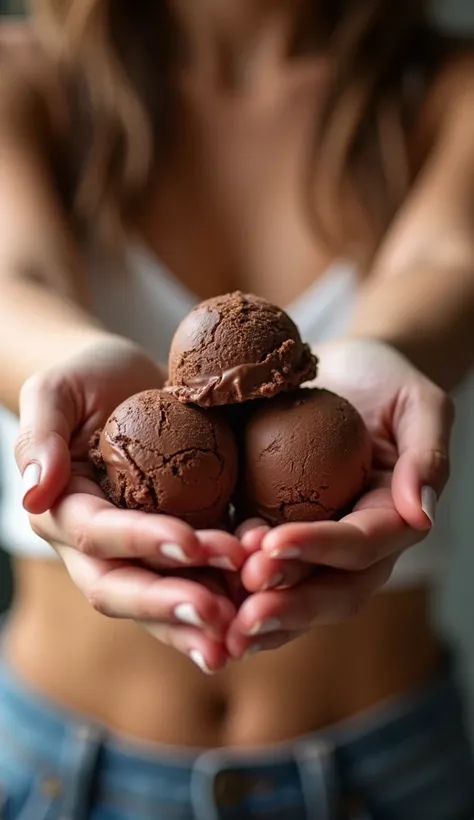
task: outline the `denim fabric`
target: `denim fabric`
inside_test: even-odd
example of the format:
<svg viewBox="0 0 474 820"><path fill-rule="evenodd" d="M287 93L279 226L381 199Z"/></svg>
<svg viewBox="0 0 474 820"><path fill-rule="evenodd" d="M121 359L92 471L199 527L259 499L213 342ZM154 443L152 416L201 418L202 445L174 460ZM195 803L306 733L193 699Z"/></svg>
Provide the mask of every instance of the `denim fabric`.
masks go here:
<svg viewBox="0 0 474 820"><path fill-rule="evenodd" d="M0 820L244 820L257 817L263 820L458 820L474 820L474 766L465 733L462 710L452 671L448 668L436 679L399 700L393 700L338 726L296 739L290 743L249 754L227 749L182 751L124 741L82 716L60 708L31 692L3 662L0 666Z"/></svg>

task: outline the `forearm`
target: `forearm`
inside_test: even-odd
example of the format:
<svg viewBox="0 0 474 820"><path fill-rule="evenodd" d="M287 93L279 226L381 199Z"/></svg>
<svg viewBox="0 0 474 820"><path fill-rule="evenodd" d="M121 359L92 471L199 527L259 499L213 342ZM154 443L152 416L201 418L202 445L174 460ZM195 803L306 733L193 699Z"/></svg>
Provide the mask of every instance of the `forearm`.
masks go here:
<svg viewBox="0 0 474 820"><path fill-rule="evenodd" d="M381 274L370 279L361 289L349 332L351 336L380 339L393 345L424 373L444 389L448 391L455 387L474 363L474 262L472 268L462 268L448 270L417 269L388 276Z"/></svg>
<svg viewBox="0 0 474 820"><path fill-rule="evenodd" d="M72 301L60 296L45 286L20 277L1 280L0 316L0 403L17 413L19 392L24 381L35 373L50 366L95 340L110 334L85 311Z"/></svg>

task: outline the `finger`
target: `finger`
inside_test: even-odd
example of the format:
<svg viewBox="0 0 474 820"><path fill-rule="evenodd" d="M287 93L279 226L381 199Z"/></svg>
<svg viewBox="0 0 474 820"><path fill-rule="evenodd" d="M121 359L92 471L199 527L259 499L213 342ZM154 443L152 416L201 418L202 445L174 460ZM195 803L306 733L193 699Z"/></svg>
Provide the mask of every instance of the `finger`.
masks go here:
<svg viewBox="0 0 474 820"><path fill-rule="evenodd" d="M303 632L316 626L334 624L354 617L371 595L388 581L397 557L393 556L366 570L358 573L329 570L322 571L313 578L302 583L296 589L259 593L250 597L242 606L227 635L227 644L233 652L239 633L252 638L258 642L261 636L283 631Z"/></svg>
<svg viewBox="0 0 474 820"><path fill-rule="evenodd" d="M284 525L273 531L266 537L261 549L271 557L303 560L309 563L352 571L362 571L378 563L391 555L396 554L420 541L424 533L411 529L393 508L381 506L355 510L339 522L329 521L310 524L292 524Z"/></svg>
<svg viewBox="0 0 474 820"><path fill-rule="evenodd" d="M453 404L447 395L433 385L429 384L427 388L414 393L408 389L400 398L394 411L393 429L399 454L399 458L394 470L392 490L395 505L398 511L409 524L417 529L426 530L432 526L435 518L436 502L445 485L449 475L449 445L454 416Z"/></svg>
<svg viewBox="0 0 474 820"><path fill-rule="evenodd" d="M85 478L74 478L69 485L68 492L52 509L50 513L31 517L31 523L35 532L49 542L66 544L86 555L103 559L140 559L154 556L163 568L181 565L199 564L204 561L203 550L192 528L183 522L166 516L149 514L137 511L118 509L97 494L97 487Z"/></svg>
<svg viewBox="0 0 474 820"><path fill-rule="evenodd" d="M238 538L224 531L216 530L201 530L196 532L197 539L200 544L204 554L206 565L223 570L234 571L240 570L246 558L246 554Z"/></svg>
<svg viewBox="0 0 474 820"><path fill-rule="evenodd" d="M150 621L166 624L186 624L222 638L236 612L226 597L215 595L198 583L180 578L160 577L150 570L121 561L112 562L89 558L68 547L58 546L57 550L63 560L72 579L96 611L108 617Z"/></svg>
<svg viewBox="0 0 474 820"><path fill-rule="evenodd" d="M168 645L189 658L190 662L189 674L193 674L197 670L210 676L223 669L228 661L228 654L223 643L215 640L196 629L180 626L176 627L152 622L140 622L141 626L147 630L151 635L164 644Z"/></svg>
<svg viewBox="0 0 474 820"><path fill-rule="evenodd" d="M20 393L20 430L15 449L16 460L23 479L23 503L26 510L31 513L36 514L44 512L52 506L65 488L69 480L71 468L69 449L69 443L76 420L76 409L73 395L64 381L57 383L44 377L34 377L26 382Z"/></svg>
<svg viewBox="0 0 474 820"><path fill-rule="evenodd" d="M278 588L285 588L293 586L315 571L313 566L301 561L293 561L289 560L279 561L271 558L260 550L248 558L241 572L242 583L247 591L251 593Z"/></svg>
<svg viewBox="0 0 474 820"><path fill-rule="evenodd" d="M263 538L270 529L269 525L262 518L254 518L246 521L237 528L236 535L240 540L247 554L252 554L260 549Z"/></svg>

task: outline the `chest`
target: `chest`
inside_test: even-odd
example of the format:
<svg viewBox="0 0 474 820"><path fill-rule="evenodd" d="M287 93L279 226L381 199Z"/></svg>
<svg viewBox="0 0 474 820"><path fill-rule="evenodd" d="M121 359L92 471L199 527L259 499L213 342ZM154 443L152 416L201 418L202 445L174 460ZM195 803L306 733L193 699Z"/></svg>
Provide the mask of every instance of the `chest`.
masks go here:
<svg viewBox="0 0 474 820"><path fill-rule="evenodd" d="M312 163L316 122L321 113L322 96L318 78L310 74L300 80L248 100L234 99L219 100L209 96L188 94L178 114L175 143L142 218L142 231L148 244L167 267L189 290L203 298L237 288L256 292L280 304L288 304L308 288L332 260L319 238L311 213L311 193L315 184Z"/></svg>

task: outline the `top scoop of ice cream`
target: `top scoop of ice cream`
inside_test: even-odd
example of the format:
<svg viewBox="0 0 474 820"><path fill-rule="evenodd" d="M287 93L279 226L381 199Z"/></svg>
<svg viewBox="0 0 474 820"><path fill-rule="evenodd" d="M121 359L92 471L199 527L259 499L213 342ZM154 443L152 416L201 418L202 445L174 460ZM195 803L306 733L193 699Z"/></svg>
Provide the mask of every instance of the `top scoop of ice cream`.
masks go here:
<svg viewBox="0 0 474 820"><path fill-rule="evenodd" d="M190 312L177 329L170 349L169 368L170 384L175 395L183 402L192 402L202 406L222 405L238 403L257 398L270 398L283 391L292 390L316 376L317 359L302 341L296 325L284 311L256 296L236 292L204 301Z"/></svg>
<svg viewBox="0 0 474 820"><path fill-rule="evenodd" d="M371 463L371 440L363 420L354 407L344 399L326 390L302 389L292 394L279 396L272 402L259 404L249 418L244 435L244 468L242 478L242 488L245 496L243 513L247 516L259 515L274 525L287 522L324 520L332 518L351 503L360 494L367 482Z"/></svg>
<svg viewBox="0 0 474 820"><path fill-rule="evenodd" d="M186 521L196 528L210 528L227 523L229 504L237 479L237 449L233 434L226 420L216 411L204 412L198 408L184 405L166 391L150 390L131 397L120 405L112 414L101 431L96 434L91 444L91 458L102 474L101 486L106 496L118 506L174 516Z"/></svg>

